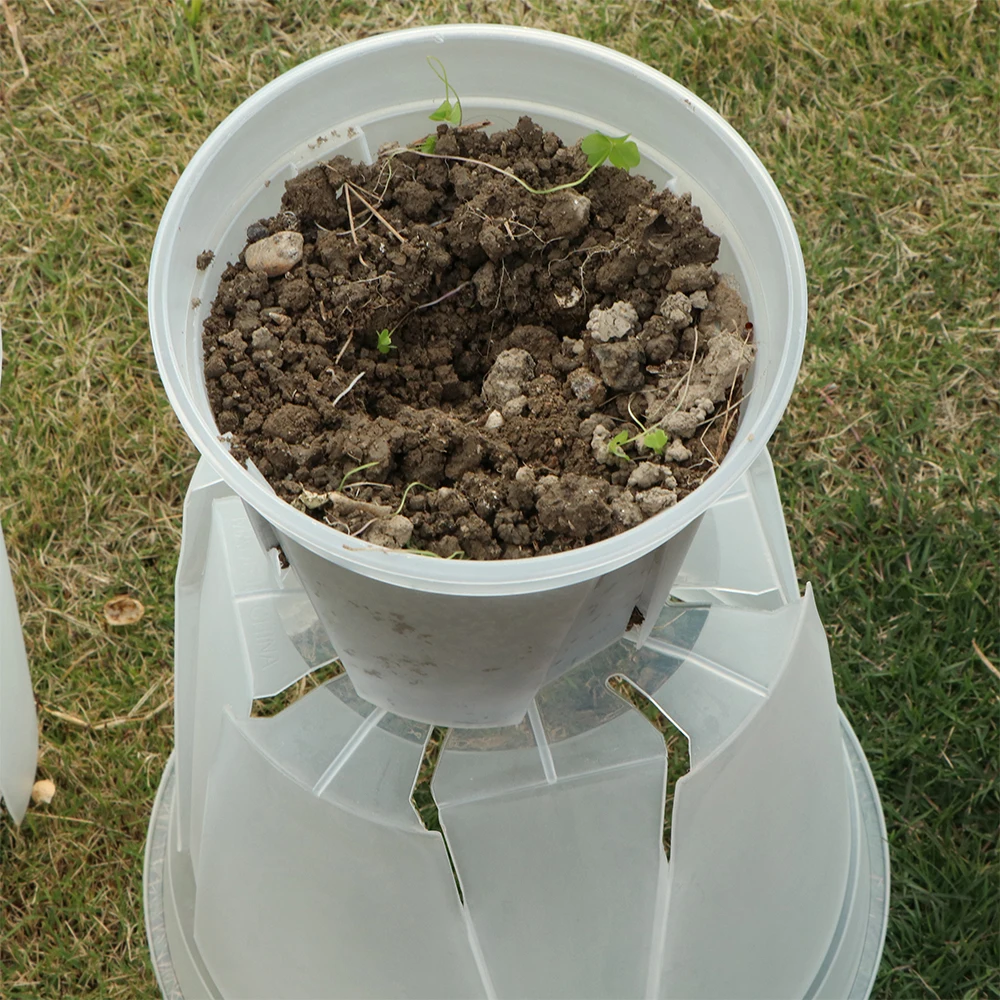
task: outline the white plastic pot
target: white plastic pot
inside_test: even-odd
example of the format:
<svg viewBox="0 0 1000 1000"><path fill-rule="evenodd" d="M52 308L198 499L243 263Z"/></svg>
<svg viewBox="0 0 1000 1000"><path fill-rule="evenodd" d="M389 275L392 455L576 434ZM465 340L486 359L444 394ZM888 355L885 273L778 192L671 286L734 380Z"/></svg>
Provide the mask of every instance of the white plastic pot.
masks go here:
<svg viewBox="0 0 1000 1000"><path fill-rule="evenodd" d="M20 823L28 807L37 764L38 732L36 711L15 593L13 586L3 534L0 529L0 798L16 823ZM2 372L2 330L0 330L0 372Z"/></svg>
<svg viewBox="0 0 1000 1000"><path fill-rule="evenodd" d="M257 92L220 124L195 155L170 197L155 242L149 279L149 316L159 370L176 413L200 452L259 518L260 536L279 543L308 592L359 694L400 715L441 725L480 726L516 723L543 682L621 637L634 606L649 610L647 630L664 600L702 513L725 493L760 454L781 416L797 376L806 324L806 284L800 249L789 214L769 174L739 135L695 95L656 71L603 47L545 31L496 26L453 26L397 31L344 46L299 66ZM619 536L570 553L499 562L446 561L379 548L325 526L286 504L263 481L236 462L220 439L204 386L201 330L226 262L238 258L249 222L278 211L285 179L335 153L369 160L386 141L407 141L428 131L427 115L440 103L439 86L427 68L428 55L443 61L469 120L488 118L498 127L509 127L524 113L569 143L594 130L634 136L643 158L636 171L679 193L690 192L708 224L722 239L718 268L736 279L754 322L759 354L747 383L737 438L721 466L699 489L672 508ZM216 251L215 264L198 272L194 258L207 247Z"/></svg>

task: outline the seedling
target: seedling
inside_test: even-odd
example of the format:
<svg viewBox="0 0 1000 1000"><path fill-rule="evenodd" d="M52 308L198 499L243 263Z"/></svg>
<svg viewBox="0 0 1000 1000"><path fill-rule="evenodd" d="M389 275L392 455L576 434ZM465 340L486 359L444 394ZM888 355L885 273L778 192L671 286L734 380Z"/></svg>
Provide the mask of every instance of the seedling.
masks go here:
<svg viewBox="0 0 1000 1000"><path fill-rule="evenodd" d="M441 61L434 57L428 57L427 61L433 71L444 84L445 88L445 98L441 105L429 116L430 120L446 122L454 126L460 126L462 122L462 111L461 102L458 94L450 84L445 67ZM454 95L454 104L449 98Z"/></svg>
<svg viewBox="0 0 1000 1000"><path fill-rule="evenodd" d="M378 462L371 462L357 466L350 470L343 476L337 489L337 492L342 492L348 479L360 472L379 464Z"/></svg>
<svg viewBox="0 0 1000 1000"><path fill-rule="evenodd" d="M578 186L590 177L605 161L627 171L639 164L640 156L637 145L628 134L617 137L608 136L598 130L582 138L580 146L587 159L588 170L575 180L544 189L535 188L511 171L474 158L436 153L437 135L429 135L416 147L402 147L392 152L390 156L408 152L424 156L458 161L486 167L515 181L530 193L538 195L550 194ZM429 116L432 121L444 121L456 127L462 125L462 110L459 96L448 80L444 64L434 57L428 57L428 63L434 72L445 85L445 101Z"/></svg>
<svg viewBox="0 0 1000 1000"><path fill-rule="evenodd" d="M669 440L667 433L660 427L646 427L633 412L629 403L628 407L631 418L640 428L640 432L630 438L627 431L621 431L616 434L608 441L607 450L610 455L626 461L633 461L625 452L625 446L641 440L642 445L657 455L662 455Z"/></svg>
<svg viewBox="0 0 1000 1000"><path fill-rule="evenodd" d="M396 345L392 343L392 336L401 325L411 316L418 311L430 308L456 295L469 285L470 281L464 281L449 291L439 296L433 300L411 308L397 323L395 327L391 330L387 328L383 329L376 334L377 339L376 348L381 354L386 355L389 351L398 349Z"/></svg>
<svg viewBox="0 0 1000 1000"><path fill-rule="evenodd" d="M399 505L393 513L397 515L401 513L404 507L409 494L413 488L418 486L431 491L433 488L418 481L413 481L406 486L403 493Z"/></svg>
<svg viewBox="0 0 1000 1000"><path fill-rule="evenodd" d="M655 428L644 433L643 438L643 445L658 455L662 455L665 449L669 439L665 431L661 428Z"/></svg>
<svg viewBox="0 0 1000 1000"><path fill-rule="evenodd" d="M582 152L586 155L592 170L601 165L607 160L617 167L628 170L638 165L640 158L636 143L630 140L627 134L617 138L609 137L596 130L585 137L580 144Z"/></svg>
<svg viewBox="0 0 1000 1000"><path fill-rule="evenodd" d="M621 431L615 435L609 440L607 448L609 454L613 456L628 461L632 461L624 451L624 446L630 442L627 431Z"/></svg>
<svg viewBox="0 0 1000 1000"><path fill-rule="evenodd" d="M405 546L403 550L409 553L422 556L448 560L457 559L465 559L465 552L459 549L448 556L443 557L432 551Z"/></svg>
<svg viewBox="0 0 1000 1000"><path fill-rule="evenodd" d="M585 137L580 144L587 157L589 166L587 171L575 180L543 189L534 188L510 170L474 158L447 154L438 154L433 151L436 147L436 137L429 137L417 147L402 147L388 154L414 153L418 155L462 162L485 167L516 182L531 194L546 195L577 187L590 177L598 167L609 160L615 165L627 170L639 163L638 145L626 135L617 138L594 132ZM584 148L584 142L591 152Z"/></svg>

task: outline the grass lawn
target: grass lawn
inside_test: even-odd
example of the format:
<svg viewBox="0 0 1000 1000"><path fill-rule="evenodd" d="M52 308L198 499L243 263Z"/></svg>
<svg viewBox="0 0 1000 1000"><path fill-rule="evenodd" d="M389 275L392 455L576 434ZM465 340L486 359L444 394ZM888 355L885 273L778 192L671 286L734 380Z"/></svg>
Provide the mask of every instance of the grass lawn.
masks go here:
<svg viewBox="0 0 1000 1000"><path fill-rule="evenodd" d="M812 581L830 637L840 699L867 752L885 805L893 869L890 924L876 997L1000 998L1000 866L997 861L1000 684L997 611L998 269L1000 7L993 1L708 4L705 0L430 2L207 0L201 28L189 38L173 4L107 0L0 0L0 304L4 329L0 506L39 705L41 772L59 788L52 806L32 808L21 829L0 818L4 998L151 998L157 995L144 938L141 898L142 855L149 809L172 742L172 580L179 547L181 502L195 459L158 383L146 326L145 286L152 239L170 190L191 154L228 112L273 76L332 46L397 26L464 20L517 23L566 31L636 56L685 84L728 118L762 158L787 200L802 240L811 295L809 339L797 391L772 445L801 582ZM138 626L111 631L101 616L106 599L132 593L148 608Z"/></svg>

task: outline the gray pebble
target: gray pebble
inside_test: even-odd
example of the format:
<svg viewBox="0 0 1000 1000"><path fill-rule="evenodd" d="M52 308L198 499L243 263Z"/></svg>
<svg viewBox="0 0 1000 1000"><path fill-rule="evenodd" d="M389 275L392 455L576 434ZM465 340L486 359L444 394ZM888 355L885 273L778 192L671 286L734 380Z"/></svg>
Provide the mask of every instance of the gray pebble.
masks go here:
<svg viewBox="0 0 1000 1000"><path fill-rule="evenodd" d="M260 222L254 222L247 228L246 233L248 243L254 243L268 236L269 232L268 227Z"/></svg>
<svg viewBox="0 0 1000 1000"><path fill-rule="evenodd" d="M639 328L639 318L635 308L631 303L624 301L617 301L608 308L594 307L589 316L587 326L593 340L605 343L611 340L624 338Z"/></svg>
<svg viewBox="0 0 1000 1000"><path fill-rule="evenodd" d="M501 352L483 382L482 389L482 397L493 408L503 408L505 404L521 396L530 381L535 377L535 361L528 352L520 348L511 348ZM508 416L505 410L502 415Z"/></svg>

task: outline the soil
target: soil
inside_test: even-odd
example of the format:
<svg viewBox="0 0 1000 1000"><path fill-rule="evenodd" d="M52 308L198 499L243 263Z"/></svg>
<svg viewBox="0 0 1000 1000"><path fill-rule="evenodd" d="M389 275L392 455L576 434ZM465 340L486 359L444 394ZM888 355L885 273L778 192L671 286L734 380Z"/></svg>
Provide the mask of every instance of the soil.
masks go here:
<svg viewBox="0 0 1000 1000"><path fill-rule="evenodd" d="M253 272L244 255L226 267L204 331L206 382L217 424L238 459L252 461L281 497L335 528L381 545L476 559L514 558L564 551L625 531L677 502L701 483L721 461L733 436L743 377L753 359L752 326L738 294L712 268L720 244L688 197L656 190L647 179L605 164L577 188L539 196L485 166L440 157L466 157L510 170L538 189L572 181L588 170L584 153L523 117L513 129L488 135L474 127L438 127L435 158L386 148L371 166L336 157L287 181L280 214L248 228ZM660 454L642 445L642 427L666 431ZM284 257L272 265L256 263L278 233ZM627 431L626 459L616 455L613 438Z"/></svg>

